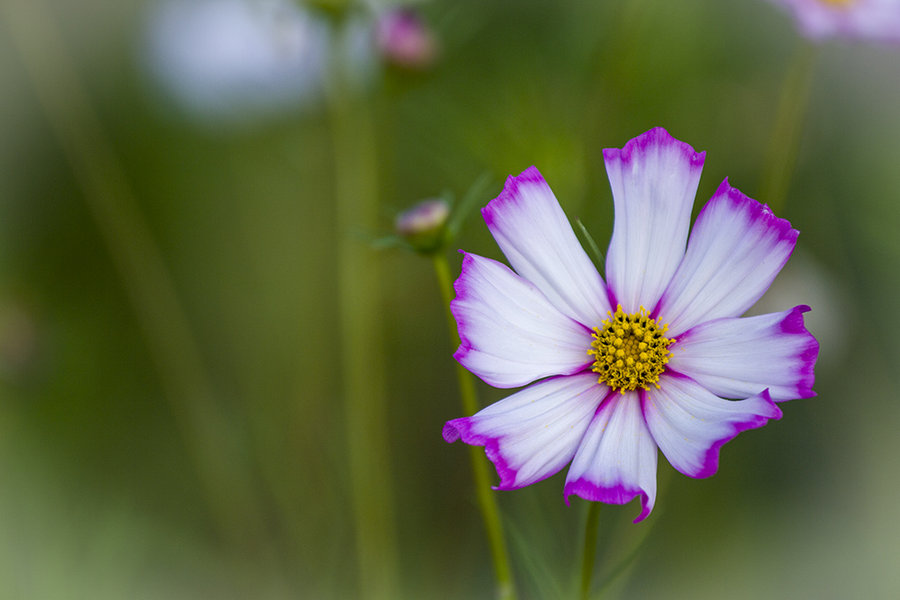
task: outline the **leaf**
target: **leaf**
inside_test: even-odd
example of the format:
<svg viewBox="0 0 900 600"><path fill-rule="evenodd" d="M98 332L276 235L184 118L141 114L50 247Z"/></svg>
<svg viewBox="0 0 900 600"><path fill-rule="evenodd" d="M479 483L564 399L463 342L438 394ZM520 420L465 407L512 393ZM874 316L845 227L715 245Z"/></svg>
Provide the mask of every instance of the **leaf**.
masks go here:
<svg viewBox="0 0 900 600"><path fill-rule="evenodd" d="M454 239L460 231L465 220L478 205L482 203L486 204L485 196L489 185L492 179L489 172L484 172L475 180L466 193L453 210L448 220L446 228L448 242Z"/></svg>
<svg viewBox="0 0 900 600"><path fill-rule="evenodd" d="M397 248L412 250L412 249L409 243L401 237L396 235L390 235L367 240L369 245L374 249L379 250L383 250Z"/></svg>
<svg viewBox="0 0 900 600"><path fill-rule="evenodd" d="M587 246L587 250L602 277L604 274L605 258L599 246L583 224L580 219L575 219L575 229L576 234L583 246Z"/></svg>

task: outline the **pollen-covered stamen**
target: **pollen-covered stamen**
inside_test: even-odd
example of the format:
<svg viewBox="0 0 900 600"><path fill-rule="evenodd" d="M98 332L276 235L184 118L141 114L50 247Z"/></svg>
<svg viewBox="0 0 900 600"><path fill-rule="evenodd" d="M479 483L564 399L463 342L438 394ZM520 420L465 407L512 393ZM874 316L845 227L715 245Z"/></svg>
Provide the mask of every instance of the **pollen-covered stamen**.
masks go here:
<svg viewBox="0 0 900 600"><path fill-rule="evenodd" d="M647 311L642 306L637 313L626 314L619 305L615 313L608 312L610 318L603 321L603 328L595 327L591 347L587 353L596 358L591 369L599 374L599 382L607 384L614 391L618 390L622 393L640 388L648 391L651 384L659 389L658 381L671 355L668 346L675 342L674 338L667 338L663 335L669 326L657 324L656 320L649 318Z"/></svg>

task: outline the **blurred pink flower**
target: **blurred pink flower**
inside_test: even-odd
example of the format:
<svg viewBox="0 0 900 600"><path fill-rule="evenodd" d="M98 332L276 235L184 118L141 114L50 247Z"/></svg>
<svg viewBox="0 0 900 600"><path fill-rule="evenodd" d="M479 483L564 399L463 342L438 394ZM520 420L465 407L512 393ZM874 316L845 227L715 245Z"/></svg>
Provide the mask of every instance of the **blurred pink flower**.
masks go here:
<svg viewBox="0 0 900 600"><path fill-rule="evenodd" d="M437 52L437 45L433 34L416 12L408 8L391 10L383 14L378 20L376 34L376 45L383 58L388 62L404 68L419 69L427 68L434 62Z"/></svg>
<svg viewBox="0 0 900 600"><path fill-rule="evenodd" d="M606 260L606 282L583 250L549 186L534 166L507 180L504 190L481 211L488 227L512 267L472 254L465 255L451 308L462 340L455 359L485 382L499 388L528 387L468 417L448 421L442 430L445 440L484 446L501 479L496 489L518 489L551 476L570 463L563 495L622 505L640 496L642 508L637 520L647 518L655 503L658 449L678 471L691 477L707 477L717 472L720 447L741 432L782 417L777 402L811 396L819 345L803 324L807 305L753 317L741 317L766 291L793 251L798 234L789 223L724 181L700 213L688 238L691 212L705 157L658 127L628 142L624 148L603 151L613 195L616 221Z"/></svg>
<svg viewBox="0 0 900 600"><path fill-rule="evenodd" d="M900 0L770 0L789 10L794 16L800 29L807 37L818 40L832 37L895 43L900 43Z"/></svg>

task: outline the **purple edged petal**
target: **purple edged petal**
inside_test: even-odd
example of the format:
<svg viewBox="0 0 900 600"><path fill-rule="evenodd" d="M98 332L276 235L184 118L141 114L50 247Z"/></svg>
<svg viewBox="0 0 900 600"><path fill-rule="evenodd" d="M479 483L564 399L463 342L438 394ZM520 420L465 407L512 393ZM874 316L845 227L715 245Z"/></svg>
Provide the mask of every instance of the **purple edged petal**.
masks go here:
<svg viewBox="0 0 900 600"><path fill-rule="evenodd" d="M553 193L536 168L531 166L517 177L509 176L501 194L481 210L486 224L509 262L518 274L531 282L562 312L590 328L597 326L607 315L609 308L605 283L578 241L567 219Z"/></svg>
<svg viewBox="0 0 900 600"><path fill-rule="evenodd" d="M729 185L726 179L700 213L693 228L685 255L653 314L669 325L668 337L676 336L699 323L725 317L739 317L764 294L793 251L798 235L787 220L776 217L766 205L760 204Z"/></svg>
<svg viewBox="0 0 900 600"><path fill-rule="evenodd" d="M514 273L502 263L472 254L465 254L461 274L454 284L457 296L451 303L451 311L458 324L461 344L454 357L466 368L494 387L508 388L521 386L546 376L574 374L585 369L592 362L587 352L591 345L591 332L571 318L560 313L535 286Z"/></svg>
<svg viewBox="0 0 900 600"><path fill-rule="evenodd" d="M594 416L568 471L564 492L567 502L570 495L576 495L588 500L614 504L625 504L640 495L642 510L634 522L639 522L648 516L654 505L656 492L657 448L642 415L639 397L636 392L608 392L606 399Z"/></svg>
<svg viewBox="0 0 900 600"><path fill-rule="evenodd" d="M716 396L688 377L669 371L660 378L661 389L642 393L641 404L644 417L655 442L674 468L686 475L697 478L709 477L717 471L720 447L743 431L763 426L771 419L780 419L782 414L778 407L771 399L767 390L758 395L742 400L725 400Z"/></svg>
<svg viewBox="0 0 900 600"><path fill-rule="evenodd" d="M820 345L804 326L803 313L810 310L808 306L801 305L787 311L751 317L720 319L701 324L680 335L672 350L669 368L688 376L717 396L728 398L744 398L768 389L772 400L777 401L813 397L814 369Z"/></svg>
<svg viewBox="0 0 900 600"><path fill-rule="evenodd" d="M571 460L594 413L608 388L598 385L594 374L582 374L568 377L558 377L536 383L480 411L474 416L451 420L443 427L443 437L449 443L461 438L467 444L484 446L487 456L495 465L500 481L494 489L504 490L521 488L551 476L557 472Z"/></svg>
<svg viewBox="0 0 900 600"><path fill-rule="evenodd" d="M614 228L606 262L606 272L610 290L626 312L633 313L641 306L652 311L675 271L684 253L690 222L691 212L705 157L705 152L696 153L691 146L670 136L666 130L658 127L631 140L621 149L604 149L603 154L614 200L615 214Z"/></svg>

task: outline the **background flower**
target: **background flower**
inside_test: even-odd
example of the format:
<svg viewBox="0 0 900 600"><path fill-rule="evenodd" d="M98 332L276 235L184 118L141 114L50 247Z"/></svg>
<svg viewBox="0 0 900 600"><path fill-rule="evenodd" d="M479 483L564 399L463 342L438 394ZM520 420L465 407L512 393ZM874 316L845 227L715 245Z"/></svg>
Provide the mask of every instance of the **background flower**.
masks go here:
<svg viewBox="0 0 900 600"><path fill-rule="evenodd" d="M327 23L290 0L160 0L153 5L148 23L147 44L147 60L151 69L172 96L197 115L210 117L269 111L307 103L321 94L329 58L329 29Z"/></svg>
<svg viewBox="0 0 900 600"><path fill-rule="evenodd" d="M896 0L772 0L792 13L799 27L804 34L813 39L822 39L834 37L876 42L900 43L900 1Z"/></svg>

